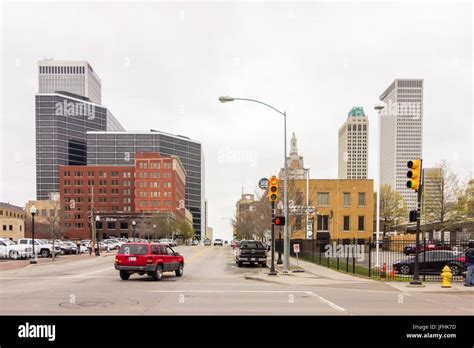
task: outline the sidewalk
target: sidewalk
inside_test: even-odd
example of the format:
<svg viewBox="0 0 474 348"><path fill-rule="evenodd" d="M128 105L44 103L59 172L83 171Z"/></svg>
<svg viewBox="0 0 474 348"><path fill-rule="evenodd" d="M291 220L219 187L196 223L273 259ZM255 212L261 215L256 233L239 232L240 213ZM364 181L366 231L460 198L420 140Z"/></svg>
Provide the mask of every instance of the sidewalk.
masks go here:
<svg viewBox="0 0 474 348"><path fill-rule="evenodd" d="M53 264L60 264L75 261L93 259L98 256L86 254L77 255L66 255L56 256L55 261L51 257L47 258L37 257L37 265L31 265L36 267L39 266ZM10 260L0 261L0 271L2 271L21 268L25 267L30 266L30 259L25 259L23 260ZM105 251L101 251L100 256L101 257L115 256L116 251L111 251L108 253Z"/></svg>
<svg viewBox="0 0 474 348"><path fill-rule="evenodd" d="M290 262L289 273L283 275L283 269L282 265L275 265L278 275L274 276L268 275L269 269L263 269L257 274L245 276L245 279L274 283L284 285L304 286L339 287L348 287L356 289L366 289L382 291L394 291L408 293L467 293L474 294L474 287L464 287L464 283L460 282L452 282L452 288L442 288L440 282L425 282L423 287L411 287L408 282L379 281L341 272L309 262L299 260L296 268L296 258L290 258ZM293 272L297 269L304 272Z"/></svg>

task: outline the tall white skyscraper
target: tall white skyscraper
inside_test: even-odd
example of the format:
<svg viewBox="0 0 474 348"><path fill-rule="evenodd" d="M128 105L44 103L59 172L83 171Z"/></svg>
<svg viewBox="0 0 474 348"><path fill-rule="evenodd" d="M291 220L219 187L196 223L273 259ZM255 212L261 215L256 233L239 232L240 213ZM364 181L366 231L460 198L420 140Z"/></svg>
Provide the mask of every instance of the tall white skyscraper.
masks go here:
<svg viewBox="0 0 474 348"><path fill-rule="evenodd" d="M362 107L353 107L348 114L347 118L343 125L339 128L338 157L338 179L367 179L368 167L368 117L366 116Z"/></svg>
<svg viewBox="0 0 474 348"><path fill-rule="evenodd" d="M39 93L54 93L59 91L72 93L78 95L88 98L92 103L101 104L101 81L99 77L94 71L87 61L66 61L47 59L38 62L39 68Z"/></svg>
<svg viewBox="0 0 474 348"><path fill-rule="evenodd" d="M408 208L415 209L417 197L415 192L406 187L407 177L406 178L408 160L422 158L423 110L423 79L396 79L385 91L380 97L380 100L385 103L385 108L381 111L380 158L380 175L381 185L388 184L402 195Z"/></svg>

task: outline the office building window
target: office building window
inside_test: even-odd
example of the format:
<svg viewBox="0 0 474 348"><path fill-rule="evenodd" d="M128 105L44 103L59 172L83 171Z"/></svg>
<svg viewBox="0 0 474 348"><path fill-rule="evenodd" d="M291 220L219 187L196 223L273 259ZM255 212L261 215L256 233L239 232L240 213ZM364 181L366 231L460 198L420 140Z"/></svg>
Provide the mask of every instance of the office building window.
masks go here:
<svg viewBox="0 0 474 348"><path fill-rule="evenodd" d="M365 229L365 217L363 216L359 216L358 219L358 230L360 231L364 231Z"/></svg>
<svg viewBox="0 0 474 348"><path fill-rule="evenodd" d="M344 194L343 192L343 205L346 206L350 206L351 204L350 199L351 197L350 193L345 192Z"/></svg>
<svg viewBox="0 0 474 348"><path fill-rule="evenodd" d="M345 231L349 231L350 229L350 216L344 216L343 219L343 230Z"/></svg>
<svg viewBox="0 0 474 348"><path fill-rule="evenodd" d="M317 199L318 205L323 206L329 206L329 193L317 193Z"/></svg>
<svg viewBox="0 0 474 348"><path fill-rule="evenodd" d="M358 205L361 206L365 206L365 193L359 193L358 196Z"/></svg>
<svg viewBox="0 0 474 348"><path fill-rule="evenodd" d="M329 216L327 215L318 215L317 218L317 230L320 231L329 231Z"/></svg>

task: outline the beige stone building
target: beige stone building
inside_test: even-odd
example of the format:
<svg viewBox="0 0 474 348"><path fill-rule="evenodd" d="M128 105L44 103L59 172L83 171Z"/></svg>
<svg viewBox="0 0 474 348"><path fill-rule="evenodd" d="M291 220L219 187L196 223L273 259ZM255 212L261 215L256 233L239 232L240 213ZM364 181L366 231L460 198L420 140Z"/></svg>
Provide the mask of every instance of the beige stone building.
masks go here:
<svg viewBox="0 0 474 348"><path fill-rule="evenodd" d="M23 208L6 203L0 203L0 237L3 238L11 239L15 241L25 236L25 226L24 222L26 217Z"/></svg>
<svg viewBox="0 0 474 348"><path fill-rule="evenodd" d="M315 210L308 214L308 219L313 228L315 239L337 239L368 238L373 236L373 214L374 208L373 179L310 179L308 188L309 196L309 206L314 206ZM307 180L290 180L290 193L295 196L288 199L293 199L293 208L289 207L289 220L292 230L291 239L306 239L306 211L297 208L306 205Z"/></svg>

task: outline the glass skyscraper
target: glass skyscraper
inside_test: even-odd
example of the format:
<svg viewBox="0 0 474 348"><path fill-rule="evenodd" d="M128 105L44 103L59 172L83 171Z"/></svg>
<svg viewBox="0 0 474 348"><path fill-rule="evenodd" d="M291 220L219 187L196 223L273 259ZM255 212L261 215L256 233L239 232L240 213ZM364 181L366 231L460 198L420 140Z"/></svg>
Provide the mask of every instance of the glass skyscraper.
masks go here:
<svg viewBox="0 0 474 348"><path fill-rule="evenodd" d="M125 130L105 106L100 105L101 95L101 85L100 80L88 63L83 61L66 61L44 60L38 63L39 88L35 98L36 132L36 182L37 200L49 199L50 194L59 192L59 165L87 165L86 131Z"/></svg>
<svg viewBox="0 0 474 348"><path fill-rule="evenodd" d="M135 153L140 152L158 152L164 156L170 156L174 155L179 157L186 171L186 195L185 206L193 215L193 227L198 237L204 232L205 225L204 202L205 198L204 191L204 158L201 143L183 136L170 134L153 130L138 132L132 131L122 132L96 131L87 132L87 165L127 165L134 166L135 160Z"/></svg>

